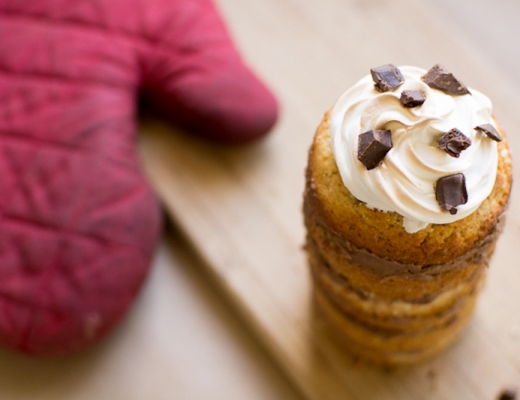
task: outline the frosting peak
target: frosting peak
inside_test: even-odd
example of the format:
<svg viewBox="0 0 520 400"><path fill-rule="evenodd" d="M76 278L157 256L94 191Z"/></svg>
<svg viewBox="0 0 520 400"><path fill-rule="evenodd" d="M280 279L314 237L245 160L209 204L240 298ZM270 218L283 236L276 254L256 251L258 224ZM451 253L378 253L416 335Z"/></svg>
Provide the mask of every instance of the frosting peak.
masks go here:
<svg viewBox="0 0 520 400"><path fill-rule="evenodd" d="M394 90L381 93L375 87L371 76L367 75L339 98L331 114L331 137L333 154L344 184L351 193L370 208L396 212L404 217L403 224L406 231L412 233L424 228L430 223L441 224L450 223L463 218L474 212L490 193L494 185L498 161L497 146L496 142L474 128L479 125L492 123L491 102L487 97L472 88L469 94L453 96L432 88L420 79L427 71L414 67L399 67L405 82ZM357 159L358 135L370 130L390 130L392 134L392 147L378 167L369 170ZM440 178L460 173L465 174L468 202L458 206L455 215L442 210L435 196L435 184ZM437 140L455 127L471 140L471 145L455 158L439 148ZM423 104L415 107L404 107L399 100L403 90L417 90L423 93L426 99Z"/></svg>

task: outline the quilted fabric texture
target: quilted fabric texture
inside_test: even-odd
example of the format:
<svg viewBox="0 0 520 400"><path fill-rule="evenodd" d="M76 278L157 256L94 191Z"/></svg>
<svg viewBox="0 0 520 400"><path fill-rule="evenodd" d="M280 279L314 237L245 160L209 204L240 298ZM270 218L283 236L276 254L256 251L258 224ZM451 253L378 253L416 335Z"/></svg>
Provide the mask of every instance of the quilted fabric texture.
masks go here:
<svg viewBox="0 0 520 400"><path fill-rule="evenodd" d="M0 343L35 355L60 355L84 349L107 333L125 313L145 278L161 225L160 207L141 173L136 154L136 97L144 92L151 103L173 121L190 131L215 141L237 143L250 141L264 134L276 120L276 102L269 92L241 61L212 3L202 0L0 0Z"/></svg>

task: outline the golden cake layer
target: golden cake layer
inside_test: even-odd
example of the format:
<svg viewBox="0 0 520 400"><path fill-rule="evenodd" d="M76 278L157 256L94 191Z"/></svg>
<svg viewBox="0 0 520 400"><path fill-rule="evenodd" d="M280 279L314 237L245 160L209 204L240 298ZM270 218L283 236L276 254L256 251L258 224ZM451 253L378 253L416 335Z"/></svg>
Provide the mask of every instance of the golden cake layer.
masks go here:
<svg viewBox="0 0 520 400"><path fill-rule="evenodd" d="M326 114L317 131L309 153L304 200L304 218L307 231L307 251L313 277L316 303L335 333L342 338L349 350L359 358L377 363L388 364L415 363L431 356L450 344L466 323L474 308L477 294L483 283L488 263L503 224L503 217L511 187L511 162L506 140L498 143L499 161L495 185L491 193L475 212L462 220L442 225L433 224L413 234L407 233L402 226L402 216L392 212L382 212L368 208L354 197L343 184L332 153L329 126L330 114Z"/></svg>

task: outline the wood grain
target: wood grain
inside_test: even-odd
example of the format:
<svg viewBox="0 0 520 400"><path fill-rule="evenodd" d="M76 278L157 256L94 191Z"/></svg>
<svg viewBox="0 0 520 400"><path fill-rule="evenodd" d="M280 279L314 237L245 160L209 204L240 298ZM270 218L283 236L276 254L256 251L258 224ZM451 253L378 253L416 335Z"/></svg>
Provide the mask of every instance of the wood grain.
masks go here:
<svg viewBox="0 0 520 400"><path fill-rule="evenodd" d="M323 114L343 91L367 73L369 68L390 62L399 65L415 65L427 68L436 63L444 64L466 84L487 94L494 101L494 111L508 132L513 156L520 151L520 135L516 135L515 127L520 125L520 98L499 68L484 54L479 46L452 25L446 26L443 17L425 3L411 0L301 0L219 0L219 4L245 57L278 94L282 110L280 120L270 137L254 146L236 149L215 147L191 138L157 121L142 121L141 152L146 172L170 215L177 221L203 257L209 268L261 340L304 393L311 399L493 399L504 385L520 384L520 316L518 312L520 271L517 267L515 246L520 242L520 221L514 212L520 204L515 186L508 221L490 268L488 282L469 327L453 347L429 363L405 370L383 371L353 364L324 334L320 321L314 315L311 299L311 282L302 248L304 233L301 212L304 167L311 138Z"/></svg>

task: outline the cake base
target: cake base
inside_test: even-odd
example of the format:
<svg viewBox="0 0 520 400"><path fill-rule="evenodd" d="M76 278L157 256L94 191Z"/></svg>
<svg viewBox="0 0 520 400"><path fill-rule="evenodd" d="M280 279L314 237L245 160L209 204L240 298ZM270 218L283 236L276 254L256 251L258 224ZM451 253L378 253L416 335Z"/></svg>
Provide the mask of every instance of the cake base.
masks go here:
<svg viewBox="0 0 520 400"><path fill-rule="evenodd" d="M345 276L334 271L328 263L315 252L315 248L308 244L307 248L314 284L314 296L317 309L334 337L338 338L346 350L359 360L382 365L394 365L413 364L427 359L450 345L466 324L474 309L478 293L485 280L486 264L476 265L474 271L466 280L454 287L448 288L429 301L407 301L397 300L391 301L383 300L374 295L357 291Z"/></svg>
<svg viewBox="0 0 520 400"><path fill-rule="evenodd" d="M452 223L441 225L432 224L416 233L407 233L402 226L402 217L398 214L370 209L354 197L343 184L332 155L328 113L316 133L309 155L304 196L304 220L307 231L306 248L314 285L314 295L317 307L330 329L345 345L346 350L361 360L388 365L411 364L430 358L452 343L468 321L475 307L477 296L484 282L488 264L504 222L504 215L511 187L511 162L506 140L498 144L499 160L495 185L490 195L472 215Z"/></svg>

